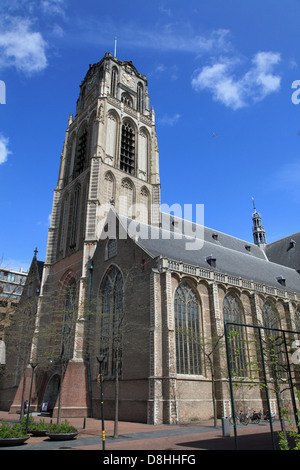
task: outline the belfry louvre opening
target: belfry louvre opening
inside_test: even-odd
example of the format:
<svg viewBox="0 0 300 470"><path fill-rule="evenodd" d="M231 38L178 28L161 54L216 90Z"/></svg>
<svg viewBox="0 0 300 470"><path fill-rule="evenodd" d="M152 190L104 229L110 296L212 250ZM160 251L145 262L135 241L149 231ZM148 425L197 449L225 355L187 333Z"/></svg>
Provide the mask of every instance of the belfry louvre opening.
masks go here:
<svg viewBox="0 0 300 470"><path fill-rule="evenodd" d="M132 127L129 123L124 123L122 127L121 153L120 154L120 169L130 174L134 174L135 145L134 131Z"/></svg>

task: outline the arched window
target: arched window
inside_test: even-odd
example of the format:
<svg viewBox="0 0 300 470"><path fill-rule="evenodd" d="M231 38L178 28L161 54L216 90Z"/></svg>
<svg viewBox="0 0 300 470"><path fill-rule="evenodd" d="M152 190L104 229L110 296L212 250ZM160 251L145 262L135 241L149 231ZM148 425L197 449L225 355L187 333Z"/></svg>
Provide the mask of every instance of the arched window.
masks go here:
<svg viewBox="0 0 300 470"><path fill-rule="evenodd" d="M87 167L87 163L88 143L88 130L86 125L81 131L78 137L76 152L76 159L74 165L73 178L75 178L84 171Z"/></svg>
<svg viewBox="0 0 300 470"><path fill-rule="evenodd" d="M135 134L134 130L132 126L129 122L125 122L122 126L121 152L120 155L120 169L130 174L134 174L135 164Z"/></svg>
<svg viewBox="0 0 300 470"><path fill-rule="evenodd" d="M117 117L113 112L109 112L107 116L107 121L106 144L106 152L105 163L107 163L112 166L116 155L117 133L118 125Z"/></svg>
<svg viewBox="0 0 300 470"><path fill-rule="evenodd" d="M121 98L121 100L125 105L129 107L133 107L133 103L132 98L128 93L124 93Z"/></svg>
<svg viewBox="0 0 300 470"><path fill-rule="evenodd" d="M130 180L126 178L126 179L122 180L121 187L120 186L119 205L119 211L120 215L121 215L131 218L133 217L134 207L134 189L133 184Z"/></svg>
<svg viewBox="0 0 300 470"><path fill-rule="evenodd" d="M67 147L67 160L66 164L64 168L64 186L65 186L71 181L73 177L75 161L77 136L75 132L73 132L69 137Z"/></svg>
<svg viewBox="0 0 300 470"><path fill-rule="evenodd" d="M137 111L141 113L143 113L143 87L141 83L138 83L137 88Z"/></svg>
<svg viewBox="0 0 300 470"><path fill-rule="evenodd" d="M238 376L241 377L247 376L246 347L246 334L245 327L242 326L228 325L228 336L230 363L232 372ZM224 299L223 308L223 314L224 322L230 322L242 324L244 323L244 318L242 306L238 299L233 294L227 294Z"/></svg>
<svg viewBox="0 0 300 470"><path fill-rule="evenodd" d="M77 286L76 281L73 277L69 282L65 288L64 293L64 310L63 319L62 334L61 355L64 360L68 360L72 358L73 352L74 328L74 321L77 303L76 301L77 295Z"/></svg>
<svg viewBox="0 0 300 470"><path fill-rule="evenodd" d="M69 222L70 226L69 247L71 251L75 251L77 243L78 227L79 220L80 206L80 202L81 188L79 184L72 195L71 210L70 216L71 215Z"/></svg>
<svg viewBox="0 0 300 470"><path fill-rule="evenodd" d="M176 355L177 373L182 374L202 374L201 332L200 323L200 305L196 294L190 286L186 283L180 284L175 293L174 304L175 323L176 333Z"/></svg>
<svg viewBox="0 0 300 470"><path fill-rule="evenodd" d="M148 170L148 164L149 142L148 133L143 129L141 129L138 136L139 141L138 144L138 177L144 180L147 180Z"/></svg>
<svg viewBox="0 0 300 470"><path fill-rule="evenodd" d="M68 221L69 201L69 197L68 193L66 193L63 198L61 206L60 223L60 227L58 247L57 255L59 256L63 256L65 252L66 246L66 241L67 231Z"/></svg>
<svg viewBox="0 0 300 470"><path fill-rule="evenodd" d="M267 301L264 305L262 310L263 326L267 328L273 329L277 329L279 328L278 315L277 311L271 302Z"/></svg>
<svg viewBox="0 0 300 470"><path fill-rule="evenodd" d="M149 223L149 193L147 189L148 188L143 187L141 190L140 194L139 209L139 220L144 223L147 224Z"/></svg>
<svg viewBox="0 0 300 470"><path fill-rule="evenodd" d="M116 97L117 97L117 82L118 72L116 67L114 67L112 68L111 79L111 96Z"/></svg>
<svg viewBox="0 0 300 470"><path fill-rule="evenodd" d="M116 376L116 365L118 362L118 372L120 376L122 372L122 332L124 312L123 309L123 277L119 270L114 265L108 270L101 287L101 318L100 341L100 354L105 357L105 366L104 374L110 376Z"/></svg>
<svg viewBox="0 0 300 470"><path fill-rule="evenodd" d="M114 182L113 175L109 172L108 171L105 175L104 179L103 198L103 203L106 204L111 204L111 203L114 198Z"/></svg>
<svg viewBox="0 0 300 470"><path fill-rule="evenodd" d="M263 326L267 329L264 330L264 337L265 341L264 348L266 353L268 357L268 361L267 361L270 373L273 378L282 376L284 372L285 367L283 363L283 338L280 329L279 318L277 310L273 304L269 301L266 301L263 306L262 311Z"/></svg>

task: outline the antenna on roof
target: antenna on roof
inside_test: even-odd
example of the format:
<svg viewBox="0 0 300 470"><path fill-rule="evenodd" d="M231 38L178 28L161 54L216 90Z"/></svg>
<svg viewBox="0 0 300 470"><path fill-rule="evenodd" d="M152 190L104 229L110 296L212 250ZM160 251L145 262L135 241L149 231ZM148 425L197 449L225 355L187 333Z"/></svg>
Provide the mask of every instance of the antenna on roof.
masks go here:
<svg viewBox="0 0 300 470"><path fill-rule="evenodd" d="M116 57L117 43L117 37L115 37L114 50L114 57Z"/></svg>

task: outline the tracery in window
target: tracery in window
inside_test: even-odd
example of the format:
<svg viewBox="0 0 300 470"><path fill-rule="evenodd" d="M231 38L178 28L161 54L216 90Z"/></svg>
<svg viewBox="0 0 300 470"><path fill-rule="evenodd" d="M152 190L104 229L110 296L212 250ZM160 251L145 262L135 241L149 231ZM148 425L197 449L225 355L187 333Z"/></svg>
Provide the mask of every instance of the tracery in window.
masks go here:
<svg viewBox="0 0 300 470"><path fill-rule="evenodd" d="M200 375L203 373L202 368L202 360L201 345L203 345L201 335L202 334L200 326L200 305L196 294L190 286L186 283L180 284L175 293L174 304L175 323L176 335L176 357L177 373L184 374L196 374Z"/></svg>
<svg viewBox="0 0 300 470"><path fill-rule="evenodd" d="M80 203L80 199L81 189L80 185L78 185L75 190L72 199L72 208L70 224L71 224L70 229L70 231L69 246L71 250L75 250L76 248L77 241L78 227L79 221Z"/></svg>
<svg viewBox="0 0 300 470"><path fill-rule="evenodd" d="M264 327L272 329L277 329L279 328L278 315L277 311L271 302L268 301L264 303L262 310L262 315Z"/></svg>
<svg viewBox="0 0 300 470"><path fill-rule="evenodd" d="M140 195L139 212L139 220L144 223L147 224L149 223L149 193L147 189L142 187Z"/></svg>
<svg viewBox="0 0 300 470"><path fill-rule="evenodd" d="M76 152L76 159L74 165L73 178L75 178L84 171L87 167L87 158L88 130L86 126L82 129L82 130L78 137Z"/></svg>
<svg viewBox="0 0 300 470"><path fill-rule="evenodd" d="M127 121L123 123L122 128L121 148L120 159L120 169L130 174L134 174L135 164L135 135L134 130L131 124Z"/></svg>
<svg viewBox="0 0 300 470"><path fill-rule="evenodd" d="M122 181L120 189L119 202L119 209L120 215L122 215L131 218L135 215L133 214L134 208L134 192L133 183L127 178Z"/></svg>
<svg viewBox="0 0 300 470"><path fill-rule="evenodd" d="M147 132L143 129L141 129L138 136L139 140L138 145L138 177L144 180L147 180L148 154L148 144L149 146L148 140L148 136Z"/></svg>
<svg viewBox="0 0 300 470"><path fill-rule="evenodd" d="M114 266L112 266L107 273L102 284L101 291L101 317L100 340L100 354L105 357L103 374L110 376L115 376L117 366L119 377L122 373L122 332L124 311L123 308L123 278L121 272Z"/></svg>
<svg viewBox="0 0 300 470"><path fill-rule="evenodd" d="M126 106L131 107L133 107L133 102L132 98L128 93L124 93L121 97L121 102L123 102Z"/></svg>
<svg viewBox="0 0 300 470"><path fill-rule="evenodd" d="M247 364L246 359L247 355L246 346L246 334L245 327L236 325L228 325L228 336L229 352L231 367L231 369L237 376L242 377L247 376ZM244 324L244 318L242 306L238 299L230 293L225 296L223 306L223 314L224 322L231 322L240 324Z"/></svg>
<svg viewBox="0 0 300 470"><path fill-rule="evenodd" d="M114 197L114 182L113 175L109 172L105 174L104 181L103 196L103 200L104 204L111 204L112 201Z"/></svg>
<svg viewBox="0 0 300 470"><path fill-rule="evenodd" d="M274 379L276 378L282 377L285 372L285 366L283 362L283 339L282 335L280 331L280 327L279 318L277 310L274 305L270 301L266 301L263 306L262 311L263 326L267 329L264 330L264 347L265 351L268 356L267 364L269 368L270 374Z"/></svg>
<svg viewBox="0 0 300 470"><path fill-rule="evenodd" d="M141 83L140 82L137 86L137 111L141 113L143 112L143 87Z"/></svg>
<svg viewBox="0 0 300 470"><path fill-rule="evenodd" d="M118 126L117 119L116 115L112 112L109 112L107 118L107 123L106 144L106 154L105 163L112 165L113 165L114 159L116 155L117 130Z"/></svg>
<svg viewBox="0 0 300 470"><path fill-rule="evenodd" d="M111 96L116 97L117 97L117 82L118 72L116 67L114 67L112 68L111 79Z"/></svg>
<svg viewBox="0 0 300 470"><path fill-rule="evenodd" d="M60 226L60 230L58 248L58 256L63 255L66 247L66 241L67 229L68 221L69 201L69 197L68 193L66 193L63 199L61 207Z"/></svg>

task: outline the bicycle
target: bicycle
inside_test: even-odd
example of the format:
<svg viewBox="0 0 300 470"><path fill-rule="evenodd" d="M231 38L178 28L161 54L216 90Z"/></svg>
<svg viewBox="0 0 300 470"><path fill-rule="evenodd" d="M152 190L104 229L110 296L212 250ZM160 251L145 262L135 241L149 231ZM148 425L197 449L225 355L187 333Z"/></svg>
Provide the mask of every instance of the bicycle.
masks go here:
<svg viewBox="0 0 300 470"><path fill-rule="evenodd" d="M250 420L250 409L248 409L247 413L241 413L240 419L240 423L244 425L248 425Z"/></svg>
<svg viewBox="0 0 300 470"><path fill-rule="evenodd" d="M246 425L249 423L250 409L249 409L247 413L242 413L242 411L240 411L240 413L235 415L235 423L237 424L242 423L240 424ZM233 417L230 417L230 423L233 424L234 424L234 420Z"/></svg>
<svg viewBox="0 0 300 470"><path fill-rule="evenodd" d="M267 421L271 421L269 420L274 421L275 419L275 413L273 412L271 412L271 416L269 410L265 410L267 411L264 414L264 420Z"/></svg>
<svg viewBox="0 0 300 470"><path fill-rule="evenodd" d="M239 414L238 416L236 413L235 418L235 424L238 424L240 420ZM233 425L234 423L234 419L232 415L229 419L230 424Z"/></svg>
<svg viewBox="0 0 300 470"><path fill-rule="evenodd" d="M250 418L251 422L255 424L259 424L261 419L261 414L262 416L261 412L256 412L254 409L253 412Z"/></svg>

